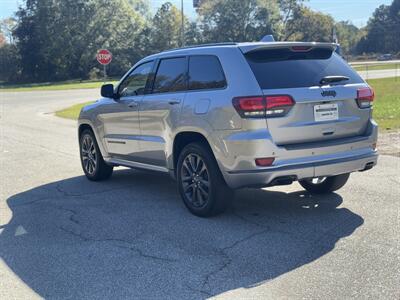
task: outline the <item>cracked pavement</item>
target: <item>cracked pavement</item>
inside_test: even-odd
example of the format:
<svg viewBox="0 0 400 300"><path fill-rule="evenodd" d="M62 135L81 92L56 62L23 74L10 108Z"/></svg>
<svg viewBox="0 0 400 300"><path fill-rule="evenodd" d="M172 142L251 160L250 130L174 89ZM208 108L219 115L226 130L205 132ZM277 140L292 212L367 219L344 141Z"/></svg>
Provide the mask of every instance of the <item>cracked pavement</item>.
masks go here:
<svg viewBox="0 0 400 300"><path fill-rule="evenodd" d="M247 189L236 192L231 209L222 216L208 219L197 218L189 214L180 199L173 180L162 174L118 168L109 181L98 183L84 179L80 166L75 122L57 118L48 113L73 104L97 99L98 90L72 90L65 91L0 93L0 299L130 299L134 298L157 299L201 299L214 297L224 299L315 298L319 299L362 298L399 299L400 246L399 241L400 157L381 156L377 167L368 172L352 174L348 184L336 194L323 197L312 196L304 192L299 185L256 190Z"/></svg>

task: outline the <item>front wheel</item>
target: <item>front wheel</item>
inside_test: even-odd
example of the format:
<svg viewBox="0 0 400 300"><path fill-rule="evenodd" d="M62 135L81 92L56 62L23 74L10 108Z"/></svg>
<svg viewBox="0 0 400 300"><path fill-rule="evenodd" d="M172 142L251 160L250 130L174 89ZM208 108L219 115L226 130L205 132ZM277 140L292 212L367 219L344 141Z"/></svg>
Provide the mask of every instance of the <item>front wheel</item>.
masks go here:
<svg viewBox="0 0 400 300"><path fill-rule="evenodd" d="M300 185L310 193L319 194L323 194L330 193L339 189L343 187L347 182L349 178L350 174L348 173L334 176L326 177L318 177L309 179L299 180Z"/></svg>
<svg viewBox="0 0 400 300"><path fill-rule="evenodd" d="M84 130L81 135L79 143L80 145L80 155L82 168L87 178L92 181L98 181L107 179L111 176L113 171L113 167L106 164L102 156L94 135L91 130Z"/></svg>
<svg viewBox="0 0 400 300"><path fill-rule="evenodd" d="M180 154L177 165L177 179L179 191L185 205L193 215L204 217L209 217L223 212L228 206L233 195L232 191L226 184L219 169L218 165L213 155L208 147L201 143L191 143L184 148Z"/></svg>

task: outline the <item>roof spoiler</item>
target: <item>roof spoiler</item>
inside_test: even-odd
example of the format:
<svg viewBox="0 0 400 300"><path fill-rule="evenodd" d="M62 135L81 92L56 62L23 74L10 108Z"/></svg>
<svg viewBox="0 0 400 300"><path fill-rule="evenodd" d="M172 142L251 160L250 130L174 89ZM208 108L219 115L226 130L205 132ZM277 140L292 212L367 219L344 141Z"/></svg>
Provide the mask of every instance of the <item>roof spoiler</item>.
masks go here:
<svg viewBox="0 0 400 300"><path fill-rule="evenodd" d="M239 47L240 49L244 54L265 49L293 48L291 47L297 48L301 48L301 47L305 48L309 47L310 48L322 48L329 49L333 51L335 51L338 45L335 43L328 43L306 42L272 42L274 43L268 42L260 42L256 43L248 43L240 44Z"/></svg>

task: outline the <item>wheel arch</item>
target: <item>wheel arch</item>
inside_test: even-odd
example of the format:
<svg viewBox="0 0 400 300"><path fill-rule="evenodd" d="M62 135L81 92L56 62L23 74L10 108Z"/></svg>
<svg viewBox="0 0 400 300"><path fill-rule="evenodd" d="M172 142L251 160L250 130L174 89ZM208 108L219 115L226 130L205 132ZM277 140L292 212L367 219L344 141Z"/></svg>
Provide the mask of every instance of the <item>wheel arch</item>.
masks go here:
<svg viewBox="0 0 400 300"><path fill-rule="evenodd" d="M182 131L177 134L174 139L173 143L173 147L172 151L173 161L172 160L174 172L175 173L179 155L185 146L191 143L195 142L199 142L203 144L208 148L215 158L215 156L210 144L206 137L201 133L194 131Z"/></svg>
<svg viewBox="0 0 400 300"><path fill-rule="evenodd" d="M78 128L78 137L80 140L83 131L89 129L87 130L92 130L90 131L94 132L93 128L91 127L92 126L86 123L82 123L84 124L80 124Z"/></svg>
<svg viewBox="0 0 400 300"><path fill-rule="evenodd" d="M93 123L92 125L90 121L83 120L80 120L78 126L78 140L80 140L82 132L87 129L92 131L95 137L101 153L103 157L103 158L107 158L108 154L108 153L104 147L102 139L99 136L97 132L94 128Z"/></svg>

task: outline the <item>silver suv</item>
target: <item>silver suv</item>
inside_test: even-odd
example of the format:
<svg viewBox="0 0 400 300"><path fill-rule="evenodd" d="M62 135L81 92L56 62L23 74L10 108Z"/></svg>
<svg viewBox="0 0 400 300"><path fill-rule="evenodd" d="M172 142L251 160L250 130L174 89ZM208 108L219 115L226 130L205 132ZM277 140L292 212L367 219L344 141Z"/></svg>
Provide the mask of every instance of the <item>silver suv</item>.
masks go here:
<svg viewBox="0 0 400 300"><path fill-rule="evenodd" d="M310 193L328 193L339 189L346 183L351 172L370 170L377 162L377 125L371 117L374 93L368 85L335 51L336 45L327 43L278 42L256 43L231 43L204 45L167 51L144 58L132 67L115 87L111 84L103 85L101 91L102 99L82 109L79 119L79 138L82 167L89 180L102 180L111 177L114 165L169 173L175 178L184 203L193 214L204 217L220 213L228 206L234 189L249 187L256 188L290 184L296 180Z"/></svg>

